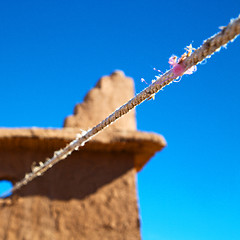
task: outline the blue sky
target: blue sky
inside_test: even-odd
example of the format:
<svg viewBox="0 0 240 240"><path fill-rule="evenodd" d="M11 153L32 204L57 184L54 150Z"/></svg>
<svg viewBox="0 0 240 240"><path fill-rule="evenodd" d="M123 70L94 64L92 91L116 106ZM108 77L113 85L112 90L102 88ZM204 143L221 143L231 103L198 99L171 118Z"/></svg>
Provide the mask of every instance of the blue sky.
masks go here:
<svg viewBox="0 0 240 240"><path fill-rule="evenodd" d="M168 59L172 54L181 55L185 47L191 43L196 48L206 39L218 31L218 27L227 24L230 19L238 16L240 4L237 0L219 1L142 1L103 1L52 1L13 1L0 2L0 80L1 86L0 103L0 127L62 127L63 119L72 113L75 104L82 101L88 90L92 88L100 77L109 74L117 69L123 70L126 75L134 78L137 93L147 86L139 80L143 78L150 82L154 77L153 66L163 71L169 68ZM156 95L155 101L148 101L137 108L137 117L138 129L163 134L169 145L154 157L138 175L138 188L142 223L141 232L144 240L223 240L227 239L240 240L240 156L239 147L240 126L239 94L240 82L239 62L240 46L240 38L223 49L204 64L199 65L197 72L189 76L184 76L180 82L172 84Z"/></svg>

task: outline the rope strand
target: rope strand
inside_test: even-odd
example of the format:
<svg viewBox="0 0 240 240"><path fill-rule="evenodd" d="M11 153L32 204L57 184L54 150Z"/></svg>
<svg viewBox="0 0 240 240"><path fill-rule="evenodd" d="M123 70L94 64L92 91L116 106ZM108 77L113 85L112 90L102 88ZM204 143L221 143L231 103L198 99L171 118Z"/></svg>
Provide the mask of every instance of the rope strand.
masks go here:
<svg viewBox="0 0 240 240"><path fill-rule="evenodd" d="M40 165L32 168L32 172L26 174L24 178L18 182L8 191L1 195L1 197L5 197L9 194L15 192L38 176L40 176L44 173L54 165L65 158L80 147L107 127L136 107L138 105L154 96L160 90L169 84L182 75L189 69L194 66L201 62L205 59L208 58L217 51L219 51L221 47L226 45L229 41L233 41L240 33L240 14L239 17L230 21L227 27L223 27L221 31L208 39L204 41L203 45L201 46L193 52L183 55L177 65L182 69L181 74L177 75L174 73L173 68L167 71L162 75L154 82L126 103L97 125L88 131L81 135L78 135L76 139L71 142L63 149L54 152L54 156L43 163L40 163Z"/></svg>

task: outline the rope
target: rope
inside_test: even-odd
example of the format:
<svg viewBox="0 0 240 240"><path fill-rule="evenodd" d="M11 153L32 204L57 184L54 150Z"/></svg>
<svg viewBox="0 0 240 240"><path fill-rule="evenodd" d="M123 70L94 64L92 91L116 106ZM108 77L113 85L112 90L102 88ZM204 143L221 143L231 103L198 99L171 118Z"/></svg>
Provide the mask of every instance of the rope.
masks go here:
<svg viewBox="0 0 240 240"><path fill-rule="evenodd" d="M232 19L227 27L222 27L221 31L203 42L202 46L201 46L192 53L192 48L189 47L187 53L184 53L173 68L167 71L162 75L157 78L153 83L143 90L133 98L126 103L97 125L88 131L82 134L83 135L78 135L76 139L71 142L63 149L54 152L54 156L43 163L40 163L40 165L32 168L32 172L26 174L24 178L18 182L7 192L6 192L0 196L4 197L10 193L14 193L15 192L38 176L40 176L44 173L54 165L60 161L64 159L69 155L75 150L82 146L93 137L95 136L108 126L143 102L153 97L158 92L167 85L171 83L176 79L183 75L188 70L210 56L214 53L220 50L221 47L226 45L229 41L233 41L240 33L240 14L237 19Z"/></svg>

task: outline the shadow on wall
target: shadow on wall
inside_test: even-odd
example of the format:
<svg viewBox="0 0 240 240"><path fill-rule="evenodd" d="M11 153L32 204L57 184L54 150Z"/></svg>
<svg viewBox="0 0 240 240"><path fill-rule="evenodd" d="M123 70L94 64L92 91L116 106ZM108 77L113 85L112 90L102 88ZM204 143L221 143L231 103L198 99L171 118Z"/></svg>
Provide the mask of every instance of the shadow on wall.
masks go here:
<svg viewBox="0 0 240 240"><path fill-rule="evenodd" d="M49 170L42 176L35 179L16 193L19 196L25 196L42 195L52 199L67 200L75 198L82 199L115 180L126 174L134 168L134 158L131 154L122 152L117 153L115 152L98 152L78 151L80 152L75 152L66 160L54 166L54 171ZM25 173L32 171L29 167L35 162L41 161L52 154L50 151L45 153L41 152L27 152L23 150L18 151L1 153L1 162L0 179L8 179L14 183L23 177Z"/></svg>

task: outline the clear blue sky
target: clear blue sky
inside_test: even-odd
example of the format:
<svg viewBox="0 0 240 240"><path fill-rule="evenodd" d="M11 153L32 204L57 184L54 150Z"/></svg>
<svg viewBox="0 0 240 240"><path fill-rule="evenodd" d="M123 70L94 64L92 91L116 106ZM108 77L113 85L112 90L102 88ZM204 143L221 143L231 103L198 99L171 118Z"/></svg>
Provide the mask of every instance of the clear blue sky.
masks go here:
<svg viewBox="0 0 240 240"><path fill-rule="evenodd" d="M134 78L137 92L146 87L140 80L143 76L149 83L154 76L153 66L164 71L168 68L168 59L172 54L181 55L185 47L191 43L197 48L202 41L217 32L219 27L227 24L231 18L239 16L240 2L235 0L213 1L159 1L155 0L124 1L92 1L67 0L20 1L12 0L0 2L0 76L1 90L0 99L0 127L62 127L63 119L72 113L75 104L82 101L84 96L100 77L109 74L116 69L123 70L126 75ZM240 126L240 97L239 93L240 83L239 61L240 49L240 38L216 54L203 65L198 65L198 71L192 75L183 77L181 81L168 86L156 96L155 101L148 101L137 108L138 129L163 134L169 144L164 151L157 154L138 175L138 186L142 224L141 228L143 240L240 240Z"/></svg>

